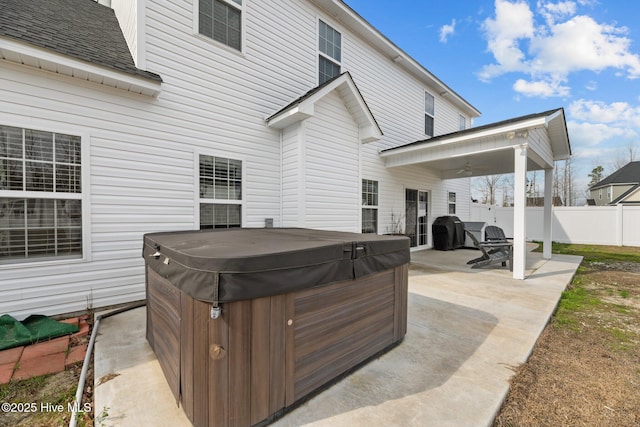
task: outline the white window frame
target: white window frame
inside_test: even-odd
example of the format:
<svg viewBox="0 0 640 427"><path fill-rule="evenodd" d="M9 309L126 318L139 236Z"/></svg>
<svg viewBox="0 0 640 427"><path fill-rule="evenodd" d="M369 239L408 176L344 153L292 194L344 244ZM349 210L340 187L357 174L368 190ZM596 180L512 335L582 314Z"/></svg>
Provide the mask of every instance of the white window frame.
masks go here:
<svg viewBox="0 0 640 427"><path fill-rule="evenodd" d="M361 196L365 191L365 181L375 183L376 187L375 198L376 196L376 204L374 205L367 204L364 198L362 198L361 227L361 232L363 232L364 210L376 210L376 216L375 231L371 234L378 234L379 224L380 219L379 216L379 211L380 185L378 180L375 180L363 178L361 181ZM366 192L369 194L373 194L375 193Z"/></svg>
<svg viewBox="0 0 640 427"><path fill-rule="evenodd" d="M338 29L333 23L330 23L325 19L319 16L316 21L317 22L316 35L316 46L317 50L316 61L316 67L318 78L318 84L325 83L320 81L320 59L321 57L331 62L339 67L338 75L342 74L343 66L342 68L343 58L343 32ZM320 30L321 22L323 23L336 32L340 35L340 60L339 60L325 53L320 50L319 42L320 38Z"/></svg>
<svg viewBox="0 0 640 427"><path fill-rule="evenodd" d="M460 114L459 117L459 130L465 130L467 127L466 121L466 117L464 115Z"/></svg>
<svg viewBox="0 0 640 427"><path fill-rule="evenodd" d="M91 247L91 213L90 172L91 168L90 159L90 135L86 129L80 127L62 126L33 118L25 119L13 117L9 119L0 113L0 121L3 125L32 130L77 136L81 138L81 193L63 193L32 191L0 190L0 198L12 198L27 199L31 198L44 199L72 199L81 201L82 247L82 252L80 256L76 255L12 259L0 262L0 271L17 268L36 268L50 265L84 263L91 261L92 256Z"/></svg>
<svg viewBox="0 0 640 427"><path fill-rule="evenodd" d="M424 93L424 131L425 135L431 137L435 136L435 96L429 92L425 90ZM427 132L426 121L427 116L431 118L433 123L431 135ZM432 104L434 105L431 112L428 108L427 97L429 97L433 100Z"/></svg>
<svg viewBox="0 0 640 427"><path fill-rule="evenodd" d="M213 204L226 204L224 205L235 204L240 205L241 210L240 215L241 227L246 227L246 187L247 165L246 158L237 154L218 150L196 150L194 153L194 207L194 230L200 230L200 203ZM241 200L231 199L218 199L204 198L200 197L200 156L202 155L240 161L242 165L241 180Z"/></svg>
<svg viewBox="0 0 640 427"><path fill-rule="evenodd" d="M247 3L251 0L242 0L242 5L233 0L218 0L224 3L239 10L241 14L241 28L240 35L241 39L240 44L240 50L230 46L213 38L200 33L199 28L199 14L200 0L193 0L193 34L200 39L213 44L227 51L244 56L246 41L246 25Z"/></svg>
<svg viewBox="0 0 640 427"><path fill-rule="evenodd" d="M447 208L448 215L456 215L457 211L457 196L456 192L450 191L448 191L447 196L447 202L448 210ZM452 210L452 206L453 208L453 213Z"/></svg>

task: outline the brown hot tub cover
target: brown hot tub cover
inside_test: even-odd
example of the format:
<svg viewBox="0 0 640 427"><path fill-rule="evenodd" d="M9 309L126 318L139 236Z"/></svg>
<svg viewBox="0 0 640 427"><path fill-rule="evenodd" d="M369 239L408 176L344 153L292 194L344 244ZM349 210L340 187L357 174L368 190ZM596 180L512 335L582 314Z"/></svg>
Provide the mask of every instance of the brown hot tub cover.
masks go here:
<svg viewBox="0 0 640 427"><path fill-rule="evenodd" d="M212 230L153 233L144 235L143 255L149 267L193 298L204 302L220 303L251 299L280 294L339 281L355 279L404 264L409 262L409 238L401 236L387 236L294 228Z"/></svg>

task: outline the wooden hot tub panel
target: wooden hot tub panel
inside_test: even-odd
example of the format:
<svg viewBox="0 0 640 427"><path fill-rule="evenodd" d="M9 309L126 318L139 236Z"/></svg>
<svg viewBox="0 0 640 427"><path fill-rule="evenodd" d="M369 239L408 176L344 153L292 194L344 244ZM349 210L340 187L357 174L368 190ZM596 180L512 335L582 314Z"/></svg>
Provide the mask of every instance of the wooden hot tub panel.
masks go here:
<svg viewBox="0 0 640 427"><path fill-rule="evenodd" d="M211 304L198 301L177 290L151 269L147 270L148 314L148 339L158 358L176 399L180 401L189 419L197 426L250 426L265 420L403 338L406 332L407 282L407 264L351 281L336 283L286 294L221 304L222 316L215 320L210 318Z"/></svg>

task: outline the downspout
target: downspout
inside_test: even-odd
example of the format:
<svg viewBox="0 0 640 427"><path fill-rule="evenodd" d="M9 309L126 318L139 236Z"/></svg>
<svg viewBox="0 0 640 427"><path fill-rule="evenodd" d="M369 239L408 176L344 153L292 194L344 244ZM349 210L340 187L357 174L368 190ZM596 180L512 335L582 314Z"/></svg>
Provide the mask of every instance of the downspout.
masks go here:
<svg viewBox="0 0 640 427"><path fill-rule="evenodd" d="M100 322L102 319L134 309L141 307L146 305L146 301L141 301L119 309L100 315L96 316L94 322L90 339L83 363L83 365L79 380L72 411L69 427L76 427L78 413L81 407L82 399L86 377L90 363L90 360Z"/></svg>

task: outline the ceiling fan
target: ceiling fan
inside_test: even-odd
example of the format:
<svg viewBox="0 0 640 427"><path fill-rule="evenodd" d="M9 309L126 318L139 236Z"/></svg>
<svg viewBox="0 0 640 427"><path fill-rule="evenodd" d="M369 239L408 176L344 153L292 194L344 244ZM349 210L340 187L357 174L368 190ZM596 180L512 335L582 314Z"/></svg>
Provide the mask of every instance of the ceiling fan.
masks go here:
<svg viewBox="0 0 640 427"><path fill-rule="evenodd" d="M473 172L473 169L471 163L468 161L467 161L462 169L461 169L457 171L457 175L467 176L471 176Z"/></svg>
<svg viewBox="0 0 640 427"><path fill-rule="evenodd" d="M474 166L473 167L469 161L467 161L462 169L461 169L457 171L457 175L463 176L467 176L467 177L472 175L474 171L479 171L486 170L486 168Z"/></svg>

